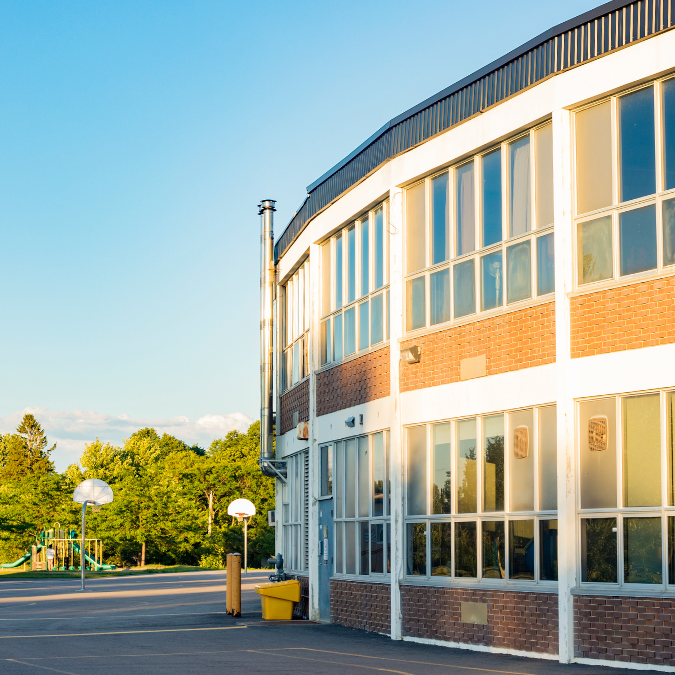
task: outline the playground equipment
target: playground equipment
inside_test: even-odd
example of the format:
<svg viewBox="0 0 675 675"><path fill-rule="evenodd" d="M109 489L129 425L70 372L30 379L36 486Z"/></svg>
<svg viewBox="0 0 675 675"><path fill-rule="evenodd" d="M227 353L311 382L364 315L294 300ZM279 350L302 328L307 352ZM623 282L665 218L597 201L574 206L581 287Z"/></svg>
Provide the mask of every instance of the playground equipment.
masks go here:
<svg viewBox="0 0 675 675"><path fill-rule="evenodd" d="M81 570L81 543L75 530L69 529L61 529L60 523L55 523L53 528L37 533L30 550L17 560L13 562L0 565L3 568L16 568L30 561L30 570L47 570L47 563L46 552L50 544L55 552L53 570ZM103 545L101 539L84 539L85 543L84 557L86 569L97 571L115 569L115 565L103 564Z"/></svg>

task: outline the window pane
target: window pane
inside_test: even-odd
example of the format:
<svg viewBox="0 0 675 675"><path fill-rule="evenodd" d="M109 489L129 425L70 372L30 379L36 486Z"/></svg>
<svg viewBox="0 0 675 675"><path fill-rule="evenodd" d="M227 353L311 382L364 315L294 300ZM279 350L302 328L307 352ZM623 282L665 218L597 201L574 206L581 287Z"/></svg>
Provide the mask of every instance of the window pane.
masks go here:
<svg viewBox="0 0 675 675"><path fill-rule="evenodd" d="M361 238L361 267L360 271L361 287L361 296L367 295L370 290L370 270L369 266L370 256L369 223L367 215L362 221L360 226Z"/></svg>
<svg viewBox="0 0 675 675"><path fill-rule="evenodd" d="M359 517L368 517L369 513L370 499L370 479L369 464L368 441L368 437L360 437L358 441L358 513Z"/></svg>
<svg viewBox="0 0 675 675"><path fill-rule="evenodd" d="M539 520L540 532L540 580L558 581L558 556L557 552L558 542L558 520Z"/></svg>
<svg viewBox="0 0 675 675"><path fill-rule="evenodd" d="M370 302L371 306L371 344L376 344L383 341L383 294L372 297Z"/></svg>
<svg viewBox="0 0 675 675"><path fill-rule="evenodd" d="M617 583L617 522L615 518L581 519L581 546L582 582L611 583Z"/></svg>
<svg viewBox="0 0 675 675"><path fill-rule="evenodd" d="M668 505L671 506L675 505L675 393L668 393L667 397L666 419L668 439L667 441L668 465Z"/></svg>
<svg viewBox="0 0 675 675"><path fill-rule="evenodd" d="M481 310L487 310L495 308L503 304L502 293L502 253L501 250L494 253L481 257Z"/></svg>
<svg viewBox="0 0 675 675"><path fill-rule="evenodd" d="M675 187L675 78L662 83L663 99L663 106L662 110L663 117L664 139L664 185L665 189L670 189Z"/></svg>
<svg viewBox="0 0 675 675"><path fill-rule="evenodd" d="M453 266L453 288L454 310L454 317L457 318L475 313L476 309L475 300L475 286L474 259Z"/></svg>
<svg viewBox="0 0 675 675"><path fill-rule="evenodd" d="M661 518L656 517L648 518L625 518L623 522L624 530L624 583L662 584L662 543Z"/></svg>
<svg viewBox="0 0 675 675"><path fill-rule="evenodd" d="M581 508L616 508L617 504L616 478L617 470L616 445L616 406L614 397L581 403L579 407L579 430L581 477Z"/></svg>
<svg viewBox="0 0 675 675"><path fill-rule="evenodd" d="M425 281L426 277L422 276L411 280L407 282L406 305L406 330L410 331L415 329L424 327L426 325L425 312Z"/></svg>
<svg viewBox="0 0 675 675"><path fill-rule="evenodd" d="M509 457L510 487L510 500L509 511L534 511L534 442L533 409L509 414L509 438L510 442Z"/></svg>
<svg viewBox="0 0 675 675"><path fill-rule="evenodd" d="M367 349L369 346L369 304L367 300L359 305L359 350Z"/></svg>
<svg viewBox="0 0 675 675"><path fill-rule="evenodd" d="M484 454L484 511L504 511L504 415L498 415L483 418Z"/></svg>
<svg viewBox="0 0 675 675"><path fill-rule="evenodd" d="M516 520L509 523L509 579L534 580L535 560L534 525L534 520Z"/></svg>
<svg viewBox="0 0 675 675"><path fill-rule="evenodd" d="M381 288L384 284L384 229L383 208L381 207L374 213L374 242L375 248L374 271L374 278L375 286L374 290Z"/></svg>
<svg viewBox="0 0 675 675"><path fill-rule="evenodd" d="M448 230L449 226L448 209L448 174L446 173L431 180L432 204L432 264L436 264L449 259L449 241Z"/></svg>
<svg viewBox="0 0 675 675"><path fill-rule="evenodd" d="M384 540L383 536L384 532L383 524L371 524L370 528L371 536L370 542L371 550L371 573L383 573L383 554Z"/></svg>
<svg viewBox="0 0 675 675"><path fill-rule="evenodd" d="M452 523L431 523L431 576L451 576L452 572L451 552L452 542Z"/></svg>
<svg viewBox="0 0 675 675"><path fill-rule="evenodd" d="M663 238L663 265L675 265L675 198L662 202Z"/></svg>
<svg viewBox="0 0 675 675"><path fill-rule="evenodd" d="M621 213L619 217L620 237L620 265L621 275L632 274L657 268L656 213L656 208L654 204L645 207Z"/></svg>
<svg viewBox="0 0 675 675"><path fill-rule="evenodd" d="M476 522L455 522L455 577L466 577L473 578L477 577L477 545Z"/></svg>
<svg viewBox="0 0 675 675"><path fill-rule="evenodd" d="M452 501L451 462L451 452L450 423L433 424L433 480L432 513L437 514L450 514Z"/></svg>
<svg viewBox="0 0 675 675"><path fill-rule="evenodd" d="M359 523L359 528L360 532L359 536L360 544L360 564L359 566L361 575L369 575L369 562L370 552L369 548L370 530L369 522L365 521Z"/></svg>
<svg viewBox="0 0 675 675"><path fill-rule="evenodd" d="M611 109L610 100L601 104L575 114L576 146L576 169L577 213L584 213L609 206L612 202L612 150Z"/></svg>
<svg viewBox="0 0 675 675"><path fill-rule="evenodd" d="M341 360L343 356L343 336L342 325L343 319L342 314L336 314L333 319L334 326L333 339L333 359L337 361Z"/></svg>
<svg viewBox="0 0 675 675"><path fill-rule="evenodd" d="M507 248L506 256L507 260L507 304L531 297L531 264L530 241L528 240Z"/></svg>
<svg viewBox="0 0 675 675"><path fill-rule="evenodd" d="M296 384L300 379L300 365L301 361L300 346L300 342L296 342L293 348L293 359L292 380L292 384Z"/></svg>
<svg viewBox="0 0 675 675"><path fill-rule="evenodd" d="M554 223L553 208L553 148L552 123L535 131L535 193L536 227L541 228Z"/></svg>
<svg viewBox="0 0 675 675"><path fill-rule="evenodd" d="M458 513L475 513L477 509L477 462L476 419L459 421L457 425L458 461L457 472L457 505Z"/></svg>
<svg viewBox="0 0 675 675"><path fill-rule="evenodd" d="M331 243L330 240L322 246L322 273L321 282L322 286L321 290L322 304L322 317L330 313L331 309Z"/></svg>
<svg viewBox="0 0 675 675"><path fill-rule="evenodd" d="M502 521L482 521L482 561L483 567L482 576L485 578L505 578L505 523Z"/></svg>
<svg viewBox="0 0 675 675"><path fill-rule="evenodd" d="M426 465L427 461L426 454L426 425L407 428L407 515L426 515L426 492L427 478Z"/></svg>
<svg viewBox="0 0 675 675"><path fill-rule="evenodd" d="M330 445L321 446L320 450L321 466L321 496L324 496L332 494L332 481L333 459L333 447L331 443Z"/></svg>
<svg viewBox="0 0 675 675"><path fill-rule="evenodd" d="M555 288L554 246L554 235L551 233L537 239L537 293L539 296L554 292Z"/></svg>
<svg viewBox="0 0 675 675"><path fill-rule="evenodd" d="M335 524L336 532L335 559L335 571L338 575L344 573L343 560L343 522L339 522Z"/></svg>
<svg viewBox="0 0 675 675"><path fill-rule="evenodd" d="M386 294L385 319L385 339L389 339L390 333L390 291L387 291Z"/></svg>
<svg viewBox="0 0 675 675"><path fill-rule="evenodd" d="M350 439L344 442L345 462L345 518L355 518L355 507L356 492L355 488L356 480L356 439Z"/></svg>
<svg viewBox="0 0 675 675"><path fill-rule="evenodd" d="M387 522L386 527L386 539L387 555L387 559L386 572L391 574L391 524Z"/></svg>
<svg viewBox="0 0 675 675"><path fill-rule="evenodd" d="M538 409L539 476L540 510L557 510L557 411L555 405Z"/></svg>
<svg viewBox="0 0 675 675"><path fill-rule="evenodd" d="M430 324L433 325L445 322L450 320L450 269L445 269L430 275Z"/></svg>
<svg viewBox="0 0 675 675"><path fill-rule="evenodd" d="M345 560L346 574L356 574L356 522L352 521L344 522L345 542Z"/></svg>
<svg viewBox="0 0 675 675"><path fill-rule="evenodd" d="M613 277L612 246L612 220L610 215L598 219L578 224L577 237L577 249L578 283L583 284Z"/></svg>
<svg viewBox="0 0 675 675"><path fill-rule="evenodd" d="M406 269L408 274L423 269L426 265L426 237L425 208L425 184L421 183L406 191Z"/></svg>
<svg viewBox="0 0 675 675"><path fill-rule="evenodd" d="M356 351L356 333L355 308L352 307L344 312L344 322L345 326L344 335L344 348L345 356L348 356Z"/></svg>
<svg viewBox="0 0 675 675"><path fill-rule="evenodd" d="M337 442L335 452L336 452L335 465L335 518L343 518L343 496L344 474L343 451L343 442Z"/></svg>
<svg viewBox="0 0 675 675"><path fill-rule="evenodd" d="M530 138L527 136L509 145L510 169L510 236L516 236L532 230L531 217L530 164Z"/></svg>
<svg viewBox="0 0 675 675"><path fill-rule="evenodd" d="M456 190L456 256L475 251L475 218L474 183L474 162L469 163L455 170Z"/></svg>
<svg viewBox="0 0 675 675"><path fill-rule="evenodd" d="M486 155L482 159L482 247L488 246L502 240L502 213L501 160L501 150L499 149Z"/></svg>
<svg viewBox="0 0 675 675"><path fill-rule="evenodd" d="M335 309L341 308L343 303L343 239L341 234L336 237L335 244Z"/></svg>
<svg viewBox="0 0 675 675"><path fill-rule="evenodd" d="M625 201L656 193L655 170L654 91L652 86L618 98L619 136L620 188L620 201Z"/></svg>
<svg viewBox="0 0 675 675"><path fill-rule="evenodd" d="M384 434L382 432L372 435L373 451L373 495L372 516L380 516L384 515L385 462L384 453Z"/></svg>
<svg viewBox="0 0 675 675"><path fill-rule="evenodd" d="M624 475L625 507L659 506L662 504L661 495L661 454L660 431L660 394L626 397L624 403L624 456L623 469Z"/></svg>
<svg viewBox="0 0 675 675"><path fill-rule="evenodd" d="M356 231L353 226L347 233L347 303L354 301L356 297Z"/></svg>
<svg viewBox="0 0 675 675"><path fill-rule="evenodd" d="M426 576L426 525L423 523L407 523L407 575L422 575Z"/></svg>
<svg viewBox="0 0 675 675"><path fill-rule="evenodd" d="M321 365L331 362L330 334L331 332L331 320L329 319L321 323Z"/></svg>

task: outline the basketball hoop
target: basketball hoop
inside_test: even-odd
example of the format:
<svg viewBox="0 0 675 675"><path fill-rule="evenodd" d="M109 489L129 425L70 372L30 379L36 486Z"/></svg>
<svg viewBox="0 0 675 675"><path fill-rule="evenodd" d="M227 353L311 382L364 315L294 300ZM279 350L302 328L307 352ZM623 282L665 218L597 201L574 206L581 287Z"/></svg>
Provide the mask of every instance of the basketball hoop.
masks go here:
<svg viewBox="0 0 675 675"><path fill-rule="evenodd" d="M227 512L229 515L237 518L239 522L244 522L245 547L244 556L244 565L245 573L247 573L247 519L256 514L256 510L255 506L251 501L241 498L235 500L229 504Z"/></svg>
<svg viewBox="0 0 675 675"><path fill-rule="evenodd" d="M95 505L95 504L91 506L91 509L93 513L97 513L101 511L101 505Z"/></svg>

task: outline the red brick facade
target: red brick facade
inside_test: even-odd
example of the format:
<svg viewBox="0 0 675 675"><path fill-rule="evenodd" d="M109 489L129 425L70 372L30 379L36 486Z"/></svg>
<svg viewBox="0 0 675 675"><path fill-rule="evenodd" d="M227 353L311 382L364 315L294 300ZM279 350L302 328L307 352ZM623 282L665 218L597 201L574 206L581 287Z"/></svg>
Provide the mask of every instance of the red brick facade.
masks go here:
<svg viewBox="0 0 675 675"><path fill-rule="evenodd" d="M553 654L558 654L558 594L547 593L500 591L416 586L401 586L402 632L406 636L480 645L523 651ZM487 603L488 625L461 623L461 601Z"/></svg>
<svg viewBox="0 0 675 675"><path fill-rule="evenodd" d="M390 635L391 622L391 590L389 584L353 582L337 579L331 579L330 584L331 608L331 622L353 628Z"/></svg>
<svg viewBox="0 0 675 675"><path fill-rule="evenodd" d="M293 413L297 411L299 414L298 422L303 421L309 421L309 378L286 393L281 396L280 405L281 411L280 416L280 428L277 435L283 435L294 428L293 421Z"/></svg>
<svg viewBox="0 0 675 675"><path fill-rule="evenodd" d="M668 666L675 666L675 600L660 598L651 599L628 597L577 596L574 599L575 656L587 658Z"/></svg>
<svg viewBox="0 0 675 675"><path fill-rule="evenodd" d="M390 353L389 346L343 363L317 374L316 387L317 407L316 416L323 415L388 396L390 392Z"/></svg>
<svg viewBox="0 0 675 675"><path fill-rule="evenodd" d="M456 382L460 380L460 360L486 354L486 375L492 375L555 362L556 353L555 338L555 308L552 302L407 340L401 344L402 349L417 344L421 349L421 361L416 364L401 363L400 380L401 392Z"/></svg>
<svg viewBox="0 0 675 675"><path fill-rule="evenodd" d="M601 291L571 298L571 357L575 358L671 343L675 342L675 277L660 279Z"/></svg>

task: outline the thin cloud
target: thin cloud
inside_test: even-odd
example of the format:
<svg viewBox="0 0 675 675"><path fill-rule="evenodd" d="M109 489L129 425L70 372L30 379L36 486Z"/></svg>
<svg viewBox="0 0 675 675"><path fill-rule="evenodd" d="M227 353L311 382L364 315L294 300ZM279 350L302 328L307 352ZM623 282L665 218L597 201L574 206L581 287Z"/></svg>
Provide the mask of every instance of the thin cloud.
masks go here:
<svg viewBox="0 0 675 675"><path fill-rule="evenodd" d="M159 434L168 433L190 444L196 443L205 448L216 438L221 438L231 431L245 431L254 420L243 413L237 412L225 415L208 414L192 422L187 417L181 416L168 419L162 418L132 418L126 414L115 416L97 412L77 409L70 411L52 410L46 407L29 407L0 419L0 433L12 433L26 413L32 413L40 423L47 434L50 445L57 442L57 448L52 455L58 471L63 471L69 464L78 463L85 444L97 439L117 445L140 428L149 427L156 429Z"/></svg>

